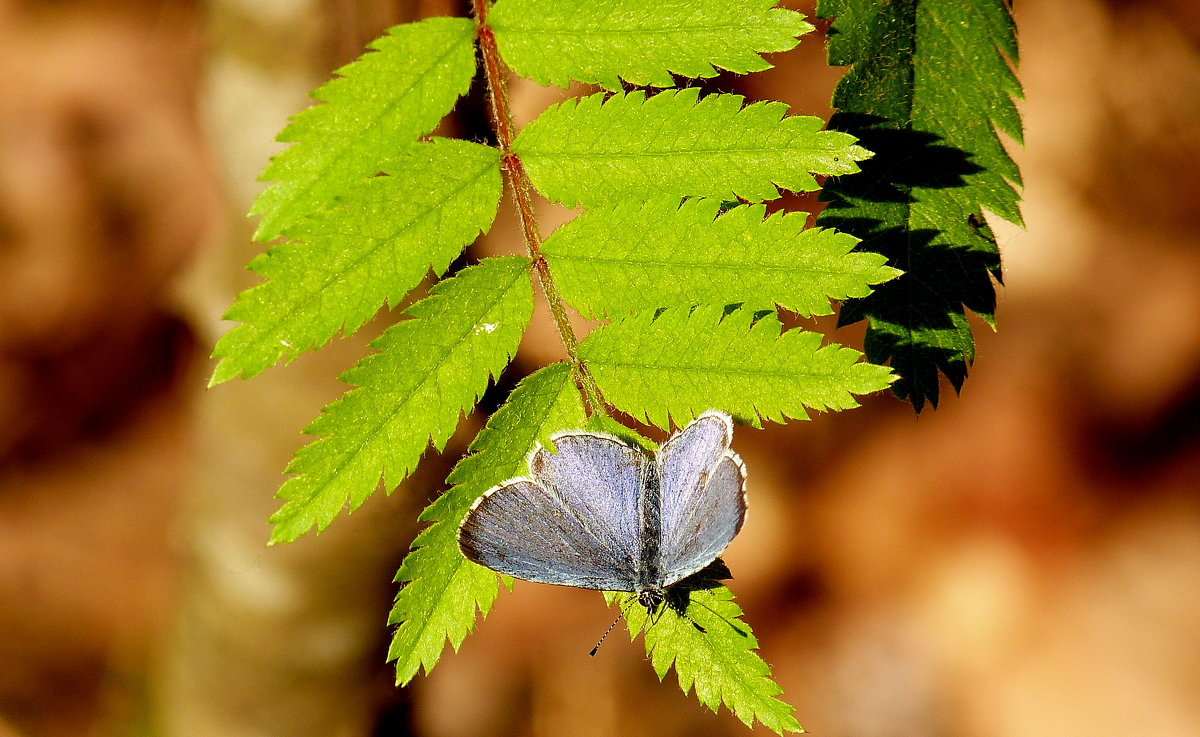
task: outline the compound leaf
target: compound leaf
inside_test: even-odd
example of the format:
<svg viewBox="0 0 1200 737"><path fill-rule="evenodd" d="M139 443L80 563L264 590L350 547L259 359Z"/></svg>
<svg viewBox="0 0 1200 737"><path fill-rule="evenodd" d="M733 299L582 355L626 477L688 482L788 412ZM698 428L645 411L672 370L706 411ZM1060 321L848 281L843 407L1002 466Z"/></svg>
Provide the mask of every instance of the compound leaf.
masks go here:
<svg viewBox="0 0 1200 737"><path fill-rule="evenodd" d="M394 307L431 269L440 276L466 245L487 229L494 218L501 192L499 153L490 147L449 139L437 139L433 142L410 144L402 155L382 166L387 175L364 180L350 191L343 205L300 222L290 233L298 240L275 246L251 262L249 268L269 280L242 293L225 318L243 322L219 340L212 354L221 358L209 385L214 385L238 375L249 378L283 358L287 360L327 342L339 330L349 336L386 303Z"/></svg>
<svg viewBox="0 0 1200 737"><path fill-rule="evenodd" d="M863 238L861 248L882 254L906 273L862 301L847 304L838 318L842 324L869 319L865 345L869 361L891 364L901 378L892 388L919 412L926 400L937 406L939 370L958 391L974 355L974 340L964 311L970 309L991 324L995 308L994 280L1001 277L999 252L981 213L985 209L1019 225L1018 194L1020 173L997 137L997 128L1020 141L1021 123L1013 101L1022 91L1008 63L1017 60L1013 20L1004 0L907 0L885 3L868 0L820 0L817 15L836 18L829 32L829 63L852 66L836 88L830 128L853 133L877 155L857 177L827 181L821 197L831 202L817 222Z"/></svg>
<svg viewBox="0 0 1200 737"><path fill-rule="evenodd" d="M358 387L328 406L305 432L324 436L299 451L287 470L297 474L285 482L276 496L286 502L272 517L272 542L289 542L315 526L322 530L347 505L352 512L375 490L381 479L389 493L415 466L430 441L440 451L452 433L462 413L472 409L490 379L498 375L515 352L532 311L532 289L525 257L487 259L434 286L431 295L404 311L409 318L391 327L371 344L379 352L364 359L340 378Z"/></svg>
<svg viewBox="0 0 1200 737"><path fill-rule="evenodd" d="M630 199L645 199L655 196L701 196L759 202L780 197L779 188L795 191L817 190L815 175L851 174L860 170L856 162L871 156L845 133L821 130L825 122L810 116L785 116L787 105L777 102L758 102L742 108L743 96L716 93L699 100L698 88L665 91L647 98L642 91L612 95L598 94L569 100L551 107L522 129L513 145L535 187L550 200L572 206L594 206Z"/></svg>
<svg viewBox="0 0 1200 737"><path fill-rule="evenodd" d="M251 215L263 215L254 236L257 241L267 242L288 231L296 222L328 204L360 180L378 173L381 161L409 143L432 131L469 87L475 71L474 24L467 18L434 18L396 26L368 46L374 51L336 71L339 76L316 90L312 96L321 103L296 115L276 140L295 143L273 158L259 179L276 181L260 194L251 208Z"/></svg>
<svg viewBox="0 0 1200 737"><path fill-rule="evenodd" d="M796 46L798 36L813 30L798 12L774 7L776 0L676 0L499 0L488 15L488 24L494 31L499 49L506 63L519 75L566 88L571 80L598 84L612 91L621 89L621 78L636 86L673 87L672 73L691 78L716 77L719 68L742 74L771 68L760 53L786 51Z"/></svg>
<svg viewBox="0 0 1200 737"><path fill-rule="evenodd" d="M751 310L739 309L727 313L719 306L703 305L694 309L674 308L631 316L597 328L579 345L578 354L587 363L607 401L624 412L664 429L674 424L680 426L707 409L718 408L756 426L764 419L782 423L787 418L808 419L807 410L843 410L858 406L853 396L886 389L892 379L889 368L857 361L860 352L833 344L821 347L821 334L797 329L782 332L782 324L773 313L756 320Z"/></svg>
<svg viewBox="0 0 1200 737"><path fill-rule="evenodd" d="M567 364L559 363L544 368L521 381L501 408L491 417L447 480L454 485L424 510L418 520L433 523L418 535L394 579L401 584L388 623L397 625L387 659L395 661L398 684L407 684L422 668L427 674L438 662L447 640L456 651L475 624L477 609L486 616L498 594L497 574L464 558L457 545L457 530L470 505L490 487L525 472L526 456L536 441L546 442L549 435L560 430L581 427L585 420L584 410Z"/></svg>
<svg viewBox="0 0 1200 737"><path fill-rule="evenodd" d="M807 212L776 213L764 220L764 205L737 206L723 211L720 200L658 198L644 202L629 201L587 211L554 232L544 243L542 248L564 298L584 315L608 317L676 305L758 303L777 305L803 315L832 314L830 301L869 295L871 286L895 277L899 272L885 265L883 256L852 251L858 239L829 229L805 229Z"/></svg>

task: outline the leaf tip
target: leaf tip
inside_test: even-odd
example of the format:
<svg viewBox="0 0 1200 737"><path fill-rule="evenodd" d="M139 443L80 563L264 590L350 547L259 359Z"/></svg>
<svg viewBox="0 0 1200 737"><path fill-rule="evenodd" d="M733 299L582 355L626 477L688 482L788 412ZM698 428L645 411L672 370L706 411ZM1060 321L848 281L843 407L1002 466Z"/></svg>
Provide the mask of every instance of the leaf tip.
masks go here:
<svg viewBox="0 0 1200 737"><path fill-rule="evenodd" d="M208 380L206 388L211 389L243 374L242 369L232 364L231 360L227 357L221 357L217 365L214 369Z"/></svg>

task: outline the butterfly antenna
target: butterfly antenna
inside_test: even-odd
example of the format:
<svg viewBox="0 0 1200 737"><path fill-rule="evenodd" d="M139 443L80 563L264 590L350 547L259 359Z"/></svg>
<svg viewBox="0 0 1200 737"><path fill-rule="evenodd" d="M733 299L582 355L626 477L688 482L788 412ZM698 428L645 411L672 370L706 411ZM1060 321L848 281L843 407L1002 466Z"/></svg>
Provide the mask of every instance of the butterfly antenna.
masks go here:
<svg viewBox="0 0 1200 737"><path fill-rule="evenodd" d="M621 610L617 617L609 626L605 631L599 640L589 653L589 655L594 657L598 651L598 650L607 637L626 613L626 609L624 605L622 605Z"/></svg>
<svg viewBox="0 0 1200 737"><path fill-rule="evenodd" d="M668 605L679 615L691 623L696 630L703 634L707 634L707 630L697 622L675 601L668 600Z"/></svg>
<svg viewBox="0 0 1200 737"><path fill-rule="evenodd" d="M732 621L706 604L702 601L697 601L696 603L703 607L720 619L725 622L738 634L744 636L748 635L746 631L736 626L733 621Z"/></svg>
<svg viewBox="0 0 1200 737"><path fill-rule="evenodd" d="M590 656L595 656L604 641L618 623L623 615L623 612L618 615L605 631L594 647L593 647L589 653Z"/></svg>

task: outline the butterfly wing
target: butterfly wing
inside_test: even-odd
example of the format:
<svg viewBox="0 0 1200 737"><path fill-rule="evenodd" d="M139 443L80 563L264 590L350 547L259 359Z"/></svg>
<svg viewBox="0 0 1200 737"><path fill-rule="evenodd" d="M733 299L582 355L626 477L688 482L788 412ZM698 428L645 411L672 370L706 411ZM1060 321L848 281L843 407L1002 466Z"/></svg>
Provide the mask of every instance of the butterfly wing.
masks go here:
<svg viewBox="0 0 1200 737"><path fill-rule="evenodd" d="M549 490L569 508L578 512L580 518L586 521L589 531L620 558L624 565L633 567L640 556L641 547L638 505L646 465L652 461L644 452L612 436L595 433L562 433L552 437L556 453L540 448L532 454L529 464L533 478Z"/></svg>
<svg viewBox="0 0 1200 737"><path fill-rule="evenodd" d="M540 447L529 457L530 478L514 479L491 489L477 500L459 529L459 547L467 558L493 570L525 580L600 590L630 591L634 589L638 542L635 510L644 464L649 462L644 453L612 437L586 433L565 433L553 437L557 454Z"/></svg>
<svg viewBox="0 0 1200 737"><path fill-rule="evenodd" d="M727 414L707 411L665 442L658 455L662 499L660 563L664 586L668 586L707 566L724 550L740 530L745 518L746 504L744 492L745 467L738 455L731 450L732 422Z"/></svg>

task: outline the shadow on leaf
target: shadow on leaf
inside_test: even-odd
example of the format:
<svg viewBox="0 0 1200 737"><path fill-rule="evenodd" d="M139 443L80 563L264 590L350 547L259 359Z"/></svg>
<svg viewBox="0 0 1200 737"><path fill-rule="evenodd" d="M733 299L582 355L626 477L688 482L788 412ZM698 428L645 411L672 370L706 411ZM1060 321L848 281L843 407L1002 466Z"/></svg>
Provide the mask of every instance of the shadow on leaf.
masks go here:
<svg viewBox="0 0 1200 737"><path fill-rule="evenodd" d="M888 264L906 273L877 287L869 297L846 301L839 314L839 326L869 320L863 347L870 362L890 365L901 378L891 387L896 396L910 401L918 414L926 402L937 408L940 371L959 392L974 354L974 343L964 309L969 309L991 323L996 301L993 279L1000 280L1000 262L997 247L973 203L965 204L946 191L970 186L967 177L982 171L969 152L945 144L943 138L929 132L894 129L885 118L863 114L841 113L834 116L829 127L853 133L876 157L862 163L861 174L827 181L821 197L830 203L817 222L863 239L857 249L884 254ZM909 229L913 221L941 226L936 228Z"/></svg>
<svg viewBox="0 0 1200 737"><path fill-rule="evenodd" d="M702 607L708 608L702 598L693 599L692 594L699 591L710 591L724 584L720 582L734 578L722 559L717 558L704 568L671 586L666 592L666 607L690 620L686 613L688 608L693 602ZM712 613L724 621L741 637L747 636L748 632L738 627L736 623L713 611ZM693 620L692 625L699 627Z"/></svg>
<svg viewBox="0 0 1200 737"><path fill-rule="evenodd" d="M944 138L934 133L889 127L887 119L872 115L855 113L837 113L830 119L829 129L847 132L857 137L860 144L875 154L871 159L860 162L861 173L831 181L822 190L822 198L831 202L829 207L837 209L839 200L890 203L911 203L915 201L911 193L913 188L938 189L965 187L967 175L983 172L983 168L972 162L970 153L944 143Z"/></svg>

